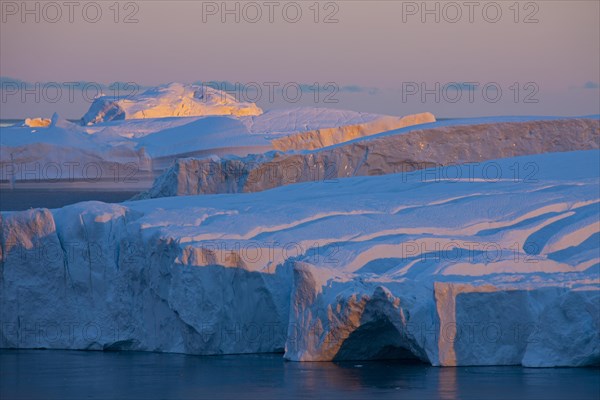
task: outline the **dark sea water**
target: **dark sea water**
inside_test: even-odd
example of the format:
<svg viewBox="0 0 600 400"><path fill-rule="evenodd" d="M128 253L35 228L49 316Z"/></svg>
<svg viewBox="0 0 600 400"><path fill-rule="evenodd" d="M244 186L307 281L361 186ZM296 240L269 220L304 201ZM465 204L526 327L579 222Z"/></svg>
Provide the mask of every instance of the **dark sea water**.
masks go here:
<svg viewBox="0 0 600 400"><path fill-rule="evenodd" d="M459 399L489 400L494 399L537 399L541 400L598 399L600 395L600 368L570 368L536 369L516 367L478 367L438 368L420 364L403 364L390 361L373 362L311 363L285 362L280 354L223 356L192 356L169 354L123 352L119 353L45 350L0 350L0 396L1 400L16 399L257 399L265 400L276 399Z"/></svg>
<svg viewBox="0 0 600 400"><path fill-rule="evenodd" d="M89 190L53 189L0 189L0 211L19 211L26 210L30 208L59 208L67 205L85 201L91 201L93 200L111 203L121 202L130 199L140 191Z"/></svg>

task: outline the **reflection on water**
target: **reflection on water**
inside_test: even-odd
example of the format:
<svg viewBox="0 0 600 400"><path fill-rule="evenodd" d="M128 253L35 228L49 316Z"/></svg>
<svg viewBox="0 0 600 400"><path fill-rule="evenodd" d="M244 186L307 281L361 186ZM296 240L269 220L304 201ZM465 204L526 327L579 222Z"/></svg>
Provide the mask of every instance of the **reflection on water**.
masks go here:
<svg viewBox="0 0 600 400"><path fill-rule="evenodd" d="M452 400L458 398L457 393L457 368L442 368L438 373L438 388L439 398L445 400Z"/></svg>
<svg viewBox="0 0 600 400"><path fill-rule="evenodd" d="M597 399L600 392L599 369L529 369L518 367L481 367L437 368L419 364L403 364L391 361L374 362L306 363L284 362L280 355L256 355L205 357L170 354L27 350L0 350L0 399L101 399L112 398L135 399L280 399L284 398L301 399L489 399L511 398L516 399Z"/></svg>

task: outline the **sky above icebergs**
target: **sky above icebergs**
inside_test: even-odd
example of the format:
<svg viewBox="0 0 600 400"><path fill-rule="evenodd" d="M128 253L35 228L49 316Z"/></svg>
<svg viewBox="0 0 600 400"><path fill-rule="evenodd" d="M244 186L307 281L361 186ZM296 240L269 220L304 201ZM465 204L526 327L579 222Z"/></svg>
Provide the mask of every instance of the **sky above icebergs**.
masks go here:
<svg viewBox="0 0 600 400"><path fill-rule="evenodd" d="M256 103L265 109L303 105L349 109L395 115L429 111L441 117L519 114L524 115L574 115L597 114L599 107L600 40L598 33L600 22L600 4L594 1L548 1L526 2L477 2L470 8L463 2L431 2L357 1L320 2L316 9L313 2L275 2L272 10L261 2L179 2L120 2L117 13L112 2L80 3L71 10L59 1L57 8L45 7L43 2L3 2L0 42L0 70L2 76L33 82L134 82L141 86L171 82L222 81L243 85L258 83L262 91ZM48 116L57 111L69 118L80 118L90 105L78 96L70 102L65 93L58 103L41 93L41 101L15 96L4 98L1 118ZM277 92L272 101L268 98L269 82L277 83L280 88L292 83L288 96ZM237 90L240 100L252 100L253 95ZM302 88L302 99L293 103L296 87ZM499 101L495 101L499 88L502 94Z"/></svg>

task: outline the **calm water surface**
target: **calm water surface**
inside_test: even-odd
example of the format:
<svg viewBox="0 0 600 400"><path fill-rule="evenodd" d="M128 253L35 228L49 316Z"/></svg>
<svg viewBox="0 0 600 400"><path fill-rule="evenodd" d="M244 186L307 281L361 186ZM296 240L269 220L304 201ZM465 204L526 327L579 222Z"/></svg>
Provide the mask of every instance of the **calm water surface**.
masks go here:
<svg viewBox="0 0 600 400"><path fill-rule="evenodd" d="M4 400L13 399L185 399L417 399L474 399L478 400L501 399L598 399L600 395L600 368L579 368L533 369L517 367L481 367L437 368L419 364L408 365L389 361L375 362L313 363L285 362L280 354L258 355L216 356L207 357L166 354L123 352L119 353L45 350L0 350L0 398Z"/></svg>
<svg viewBox="0 0 600 400"><path fill-rule="evenodd" d="M0 189L0 211L19 211L26 210L30 208L60 208L70 204L86 201L100 201L110 203L118 203L130 199L140 191L88 190L52 189Z"/></svg>

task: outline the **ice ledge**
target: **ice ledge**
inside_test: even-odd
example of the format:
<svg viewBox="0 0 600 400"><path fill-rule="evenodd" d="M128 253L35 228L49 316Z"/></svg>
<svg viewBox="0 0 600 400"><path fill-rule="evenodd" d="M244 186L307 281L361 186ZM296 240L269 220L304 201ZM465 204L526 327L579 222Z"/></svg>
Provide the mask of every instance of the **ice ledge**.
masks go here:
<svg viewBox="0 0 600 400"><path fill-rule="evenodd" d="M0 346L13 348L102 349L214 354L273 352L285 350L287 359L303 361L380 358L385 357L418 359L436 365L482 365L575 366L599 364L599 340L598 175L598 150L548 154L493 161L505 171L516 163L533 162L540 168L535 182L483 180L452 182L422 182L400 174L342 179L335 183L304 183L251 194L178 197L113 204L85 202L55 210L43 209L0 213ZM463 255L457 260L436 252L436 244ZM479 252L470 253L467 244L478 244Z"/></svg>

